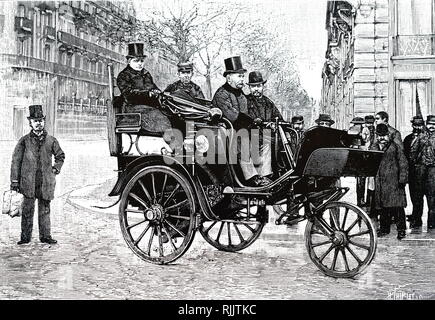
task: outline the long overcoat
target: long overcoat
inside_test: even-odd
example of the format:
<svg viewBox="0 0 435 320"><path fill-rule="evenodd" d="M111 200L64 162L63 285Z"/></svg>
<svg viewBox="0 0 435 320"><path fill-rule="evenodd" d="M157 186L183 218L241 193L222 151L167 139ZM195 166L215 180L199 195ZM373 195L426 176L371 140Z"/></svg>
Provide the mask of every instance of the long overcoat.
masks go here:
<svg viewBox="0 0 435 320"><path fill-rule="evenodd" d="M35 198L35 188L37 183L41 183L41 197L45 200L52 200L54 197L54 192L56 183L55 176L53 172L54 167L59 173L64 163L65 155L56 138L47 134L46 130L40 138L32 132L22 137L18 142L13 152L11 168L11 182L18 181L20 191L26 198ZM42 182L37 181L37 174L38 168L41 172ZM53 162L53 155L54 157L54 165Z"/></svg>
<svg viewBox="0 0 435 320"><path fill-rule="evenodd" d="M150 91L155 89L159 90L150 73L146 70L136 71L128 65L125 69L120 72L117 78L117 85L121 92L123 99L123 112L132 113L141 113L141 125L143 129L152 132L157 132L162 133L171 128L171 124L169 118L160 111L157 99L150 97Z"/></svg>
<svg viewBox="0 0 435 320"><path fill-rule="evenodd" d="M378 209L390 207L407 207L406 199L405 188L400 188L399 184L405 185L408 181L408 163L402 148L394 141L391 141L385 150L380 164L378 172L375 178L375 193L374 198L375 204L375 208ZM371 148L373 150L380 150L379 143L376 141Z"/></svg>

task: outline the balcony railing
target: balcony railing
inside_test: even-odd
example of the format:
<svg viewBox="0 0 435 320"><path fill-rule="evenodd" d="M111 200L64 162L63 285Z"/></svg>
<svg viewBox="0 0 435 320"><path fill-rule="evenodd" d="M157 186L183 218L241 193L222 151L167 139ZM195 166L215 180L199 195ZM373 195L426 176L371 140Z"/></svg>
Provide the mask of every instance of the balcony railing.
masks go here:
<svg viewBox="0 0 435 320"><path fill-rule="evenodd" d="M20 33L24 33L31 34L33 29L33 20L29 19L25 17L15 17L15 31L17 31Z"/></svg>
<svg viewBox="0 0 435 320"><path fill-rule="evenodd" d="M435 55L435 34L428 35L402 35L394 37L394 56L430 56Z"/></svg>
<svg viewBox="0 0 435 320"><path fill-rule="evenodd" d="M70 45L84 50L89 51L98 55L101 55L105 57L108 57L113 60L120 61L126 60L124 56L108 49L94 44L90 42L68 33L62 31L58 31L58 40L66 44L66 45Z"/></svg>

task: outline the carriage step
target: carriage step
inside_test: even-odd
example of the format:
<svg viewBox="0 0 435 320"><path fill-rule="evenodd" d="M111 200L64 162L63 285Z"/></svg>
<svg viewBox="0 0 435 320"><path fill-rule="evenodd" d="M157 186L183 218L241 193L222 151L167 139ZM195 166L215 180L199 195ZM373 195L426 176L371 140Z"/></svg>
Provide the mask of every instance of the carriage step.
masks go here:
<svg viewBox="0 0 435 320"><path fill-rule="evenodd" d="M265 192L260 192L250 191L245 189L237 188L233 188L228 186L224 188L223 193L224 194L238 195L253 196L257 196L268 197L272 195L271 193Z"/></svg>

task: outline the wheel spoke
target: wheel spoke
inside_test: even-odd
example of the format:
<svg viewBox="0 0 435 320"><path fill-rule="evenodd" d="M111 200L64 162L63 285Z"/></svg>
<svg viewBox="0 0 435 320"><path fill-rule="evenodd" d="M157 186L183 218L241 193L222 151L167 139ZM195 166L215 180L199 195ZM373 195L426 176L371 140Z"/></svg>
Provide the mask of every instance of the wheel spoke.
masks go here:
<svg viewBox="0 0 435 320"><path fill-rule="evenodd" d="M166 208L165 207L165 211L168 211L176 209L185 205L188 204L188 199L186 199L176 204L170 206Z"/></svg>
<svg viewBox="0 0 435 320"><path fill-rule="evenodd" d="M181 186L178 182L176 186L174 189L167 199L165 201L163 205L164 208L168 202L173 196L180 186Z"/></svg>
<svg viewBox="0 0 435 320"><path fill-rule="evenodd" d="M332 250L335 246L336 245L332 244L331 245L328 249L328 250L324 252L322 256L319 258L319 262L322 262L326 257Z"/></svg>
<svg viewBox="0 0 435 320"><path fill-rule="evenodd" d="M366 245L355 242L351 240L349 240L350 243L357 247L362 248L366 250L370 251L370 247Z"/></svg>
<svg viewBox="0 0 435 320"><path fill-rule="evenodd" d="M346 208L343 219L342 223L341 230L344 230L347 217L349 210L349 208Z"/></svg>
<svg viewBox="0 0 435 320"><path fill-rule="evenodd" d="M346 248L351 254L358 263L360 265L362 264L362 260L360 260L360 259L355 253L349 246L346 246Z"/></svg>
<svg viewBox="0 0 435 320"><path fill-rule="evenodd" d="M131 228L135 228L134 227L139 225L147 221L145 218L144 220L142 220L138 222L133 224L126 227L127 230L130 230Z"/></svg>
<svg viewBox="0 0 435 320"><path fill-rule="evenodd" d="M340 230L339 221L338 222L339 218L339 217L338 218L335 212L334 212L335 210L330 209L330 214L332 218L332 223L336 230ZM338 210L338 214L339 216L339 211ZM332 208L335 209L337 208Z"/></svg>
<svg viewBox="0 0 435 320"><path fill-rule="evenodd" d="M160 199L158 203L159 203L160 205L163 200L164 195L164 191L166 187L167 179L167 173L166 175L165 173L164 178L162 189L161 195Z"/></svg>
<svg viewBox="0 0 435 320"><path fill-rule="evenodd" d="M163 225L162 224L162 228L164 232L167 236L172 248L173 248L174 251L178 250L177 249L177 248L173 242L172 238L169 233L169 232L165 226Z"/></svg>
<svg viewBox="0 0 435 320"><path fill-rule="evenodd" d="M125 209L125 212L135 213L144 214L144 210L129 209Z"/></svg>
<svg viewBox="0 0 435 320"><path fill-rule="evenodd" d="M316 226L325 236L330 237L334 232L331 227L332 226L329 226L327 222L322 218L324 217L316 217L318 224L316 224Z"/></svg>
<svg viewBox="0 0 435 320"><path fill-rule="evenodd" d="M212 228L212 227L216 225L217 221L213 221L213 223L205 230L205 234L208 234L209 232Z"/></svg>
<svg viewBox="0 0 435 320"><path fill-rule="evenodd" d="M324 245L330 243L332 243L331 240L327 240L322 242L317 243L313 243L312 246L313 248L316 247Z"/></svg>
<svg viewBox="0 0 435 320"><path fill-rule="evenodd" d="M232 245L231 236L230 228L230 224L231 223L227 222L227 226L228 238L228 245L230 246Z"/></svg>
<svg viewBox="0 0 435 320"><path fill-rule="evenodd" d="M233 224L236 231L240 240L241 240L241 242L242 244L245 240L242 235L237 225L238 224L233 223L235 224Z"/></svg>
<svg viewBox="0 0 435 320"><path fill-rule="evenodd" d="M168 225L169 226L183 237L187 236L186 235L186 234L183 233L179 230L173 225L168 221L166 219L165 221Z"/></svg>
<svg viewBox="0 0 435 320"><path fill-rule="evenodd" d="M222 222L220 226L216 240L218 243L223 229L224 223Z"/></svg>
<svg viewBox="0 0 435 320"><path fill-rule="evenodd" d="M254 229L248 224L242 224L247 228L253 233L255 233L255 229Z"/></svg>
<svg viewBox="0 0 435 320"><path fill-rule="evenodd" d="M357 224L359 219L356 219L351 225L345 232L345 233L349 233L349 231L353 229L353 227Z"/></svg>
<svg viewBox="0 0 435 320"><path fill-rule="evenodd" d="M149 225L151 224L148 224L145 229L144 229L140 235L136 240L134 243L135 246L137 246L144 236L151 226Z"/></svg>
<svg viewBox="0 0 435 320"><path fill-rule="evenodd" d="M370 230L365 230L367 231L363 231L355 234L349 235L347 236L350 238L361 236L366 234L370 234Z"/></svg>
<svg viewBox="0 0 435 320"><path fill-rule="evenodd" d="M164 254L163 253L163 246L162 239L161 226L158 226L157 228L158 234L159 250L159 255L161 258Z"/></svg>
<svg viewBox="0 0 435 320"><path fill-rule="evenodd" d="M332 270L335 270L336 266L337 259L339 250L340 249L336 247L334 251L334 255L331 267Z"/></svg>
<svg viewBox="0 0 435 320"><path fill-rule="evenodd" d="M143 182L139 179L138 182L142 189L144 193L150 204L153 204L153 201L148 191Z"/></svg>
<svg viewBox="0 0 435 320"><path fill-rule="evenodd" d="M153 226L152 229L148 243L147 250L147 255L150 256L152 242L154 237L155 232L155 228L157 227Z"/></svg>
<svg viewBox="0 0 435 320"><path fill-rule="evenodd" d="M167 217L175 218L185 220L191 220L191 218L186 216L174 215L167 215Z"/></svg>
<svg viewBox="0 0 435 320"><path fill-rule="evenodd" d="M138 202L147 209L149 209L148 205L139 197L134 193L132 192L130 192L129 195L130 196Z"/></svg>
<svg viewBox="0 0 435 320"><path fill-rule="evenodd" d="M339 251L341 251L345 266L346 271L350 271L349 265L347 259L344 248L340 248L342 249Z"/></svg>
<svg viewBox="0 0 435 320"><path fill-rule="evenodd" d="M151 173L152 186L154 198L156 201L157 197L155 184L155 180L154 173Z"/></svg>

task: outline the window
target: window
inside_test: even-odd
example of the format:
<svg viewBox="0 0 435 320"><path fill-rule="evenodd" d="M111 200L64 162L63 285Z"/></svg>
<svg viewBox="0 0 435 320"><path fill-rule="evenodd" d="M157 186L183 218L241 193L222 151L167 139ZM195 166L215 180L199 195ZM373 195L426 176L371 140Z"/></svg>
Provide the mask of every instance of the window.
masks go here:
<svg viewBox="0 0 435 320"><path fill-rule="evenodd" d="M53 25L53 18L51 13L46 13L46 25L52 27Z"/></svg>
<svg viewBox="0 0 435 320"><path fill-rule="evenodd" d="M412 130L409 122L412 117L416 115L421 115L424 119L428 114L433 114L434 110L431 107L431 82L428 80L419 80L398 80L396 84L396 105L397 129L403 133L409 134Z"/></svg>
<svg viewBox="0 0 435 320"><path fill-rule="evenodd" d="M19 5L18 10L18 16L21 17L26 17L26 9L24 5Z"/></svg>
<svg viewBox="0 0 435 320"><path fill-rule="evenodd" d="M5 15L0 15L0 34L3 34L4 30L5 19Z"/></svg>
<svg viewBox="0 0 435 320"><path fill-rule="evenodd" d="M80 69L81 67L81 56L78 54L76 54L75 57L75 62L74 67Z"/></svg>
<svg viewBox="0 0 435 320"><path fill-rule="evenodd" d="M398 35L425 35L432 34L433 29L432 24L433 26L433 0L398 0L397 7L398 16L397 18L398 30Z"/></svg>
<svg viewBox="0 0 435 320"><path fill-rule="evenodd" d="M51 53L50 46L48 45L46 45L44 49L44 59L45 61L49 61L50 63L51 59Z"/></svg>

